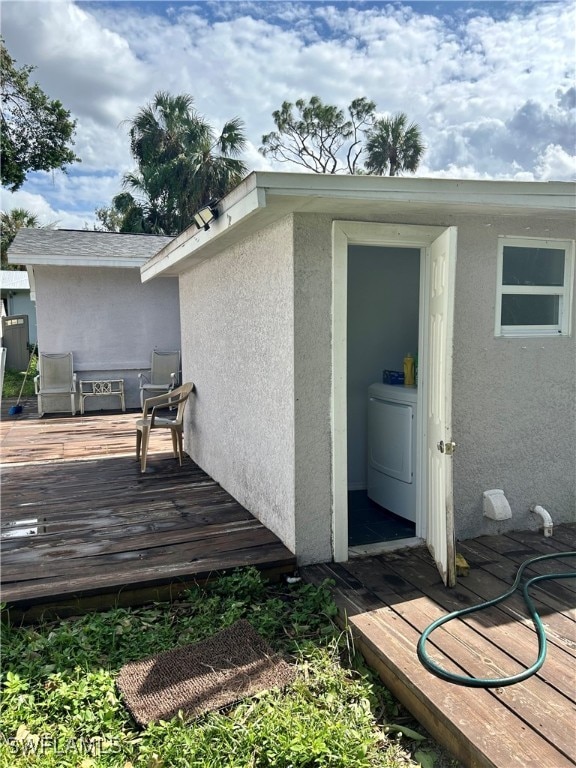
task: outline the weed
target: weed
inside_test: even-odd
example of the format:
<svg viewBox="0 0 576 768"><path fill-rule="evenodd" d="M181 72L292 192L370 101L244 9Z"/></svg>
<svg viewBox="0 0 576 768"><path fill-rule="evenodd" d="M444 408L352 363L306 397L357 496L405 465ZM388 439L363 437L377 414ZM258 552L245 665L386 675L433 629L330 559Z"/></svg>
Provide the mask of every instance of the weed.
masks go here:
<svg viewBox="0 0 576 768"><path fill-rule="evenodd" d="M398 714L398 705L355 653L348 634L337 629L333 621L336 610L327 586L267 584L255 569L243 569L205 586L193 588L173 604L155 604L136 609L118 609L61 621L21 627L2 625L2 671L3 723L0 735L0 766L56 768L298 768L397 768L416 765L409 750L423 749L407 728L387 733L386 725ZM226 712L212 712L191 723L180 717L138 729L120 700L114 679L124 663L202 639L241 618L247 618L274 648L281 649L298 667L297 681L283 692L269 692L247 699Z"/></svg>

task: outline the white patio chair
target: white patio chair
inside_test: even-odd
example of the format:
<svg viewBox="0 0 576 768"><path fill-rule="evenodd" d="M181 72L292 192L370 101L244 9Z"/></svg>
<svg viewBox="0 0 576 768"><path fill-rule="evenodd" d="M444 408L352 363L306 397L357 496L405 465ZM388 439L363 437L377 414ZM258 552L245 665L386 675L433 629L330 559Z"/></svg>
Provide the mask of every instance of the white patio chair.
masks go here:
<svg viewBox="0 0 576 768"><path fill-rule="evenodd" d="M136 425L137 430L136 441L136 458L141 460L141 472L145 472L146 466L149 440L151 429L171 429L174 457L179 459L180 467L182 464L183 444L182 446L183 418L186 404L190 394L194 388L194 383L188 382L166 394L144 400L143 416L137 420ZM173 418L169 418L157 416L157 410L176 407L176 412Z"/></svg>
<svg viewBox="0 0 576 768"><path fill-rule="evenodd" d="M77 387L77 377L73 370L73 353L40 353L38 359L38 367L39 373L34 377L35 391L38 401L38 411L40 416L44 416L46 398L62 397L67 394L70 398L71 413L74 417L76 411L75 402Z"/></svg>
<svg viewBox="0 0 576 768"><path fill-rule="evenodd" d="M145 392L165 393L174 389L179 384L180 356L180 351L165 351L153 350L151 357L151 366L149 375L142 373L138 374L141 406L144 410Z"/></svg>

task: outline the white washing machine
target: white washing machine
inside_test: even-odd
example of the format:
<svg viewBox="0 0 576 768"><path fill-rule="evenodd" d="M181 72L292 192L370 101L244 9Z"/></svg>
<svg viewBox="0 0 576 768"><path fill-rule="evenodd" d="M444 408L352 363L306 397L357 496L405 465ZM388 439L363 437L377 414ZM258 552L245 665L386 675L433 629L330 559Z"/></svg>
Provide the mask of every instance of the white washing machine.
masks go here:
<svg viewBox="0 0 576 768"><path fill-rule="evenodd" d="M369 498L388 510L403 518L416 522L416 454L417 388L374 383L368 388L368 410L367 491Z"/></svg>

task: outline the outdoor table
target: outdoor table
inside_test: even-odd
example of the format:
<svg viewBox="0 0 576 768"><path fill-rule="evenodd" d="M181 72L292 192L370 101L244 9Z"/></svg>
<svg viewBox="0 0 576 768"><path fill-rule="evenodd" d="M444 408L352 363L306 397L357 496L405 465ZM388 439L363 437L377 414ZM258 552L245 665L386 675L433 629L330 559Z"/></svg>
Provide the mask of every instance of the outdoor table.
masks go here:
<svg viewBox="0 0 576 768"><path fill-rule="evenodd" d="M124 379L105 380L80 380L80 409L81 415L84 415L84 402L86 397L115 396L120 398L122 412L126 412L124 390Z"/></svg>

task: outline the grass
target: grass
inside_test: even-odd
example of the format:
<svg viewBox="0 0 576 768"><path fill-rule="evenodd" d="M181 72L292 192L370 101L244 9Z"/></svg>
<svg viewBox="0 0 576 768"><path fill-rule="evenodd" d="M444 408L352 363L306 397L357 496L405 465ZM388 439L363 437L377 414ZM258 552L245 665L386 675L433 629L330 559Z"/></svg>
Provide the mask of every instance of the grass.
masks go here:
<svg viewBox="0 0 576 768"><path fill-rule="evenodd" d="M2 398L16 398L19 396L21 387L25 377L25 372L21 372L9 369L5 369L4 378L2 389ZM37 373L37 356L32 356L30 364L28 374L22 393L22 397L28 397L34 394L34 377Z"/></svg>
<svg viewBox="0 0 576 768"><path fill-rule="evenodd" d="M336 609L327 586L268 584L255 569L243 569L203 587L197 586L176 603L155 604L135 609L119 609L24 627L2 624L2 731L0 735L0 766L46 768L139 768L404 768L411 766L453 765L432 742L414 730L409 718L355 653L348 634L340 632L333 621ZM124 663L205 638L242 617L248 619L276 650L281 650L298 668L297 681L283 692L268 692L244 701L231 709L188 722L181 716L140 729L123 706L115 686L115 676Z"/></svg>

